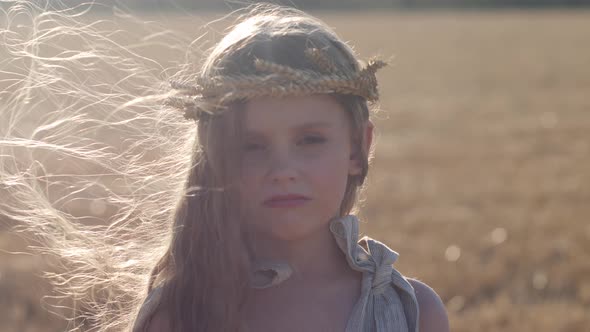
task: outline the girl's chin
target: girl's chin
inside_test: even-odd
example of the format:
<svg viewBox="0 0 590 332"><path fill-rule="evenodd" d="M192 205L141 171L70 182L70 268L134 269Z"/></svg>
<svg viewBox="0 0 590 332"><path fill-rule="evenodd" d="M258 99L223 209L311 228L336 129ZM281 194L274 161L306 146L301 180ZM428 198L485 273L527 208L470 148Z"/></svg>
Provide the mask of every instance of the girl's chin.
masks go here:
<svg viewBox="0 0 590 332"><path fill-rule="evenodd" d="M259 219L256 227L260 233L262 233L266 236L271 237L277 240L288 241L292 241L301 239L307 237L317 231L321 225L317 225L312 219L299 216L285 216L281 218L274 218L270 220L266 219Z"/></svg>

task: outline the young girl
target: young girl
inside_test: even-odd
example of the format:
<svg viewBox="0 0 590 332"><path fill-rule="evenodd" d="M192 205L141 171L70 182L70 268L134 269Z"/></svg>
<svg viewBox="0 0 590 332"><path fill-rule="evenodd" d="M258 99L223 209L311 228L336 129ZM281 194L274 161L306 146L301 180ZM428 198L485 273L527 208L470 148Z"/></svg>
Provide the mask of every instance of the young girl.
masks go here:
<svg viewBox="0 0 590 332"><path fill-rule="evenodd" d="M277 7L260 11L254 11L231 30L210 54L195 84L174 84L179 96L169 100L197 122L199 137L194 149L193 166L185 187L221 187L222 191L186 197L181 203L174 221L182 229L152 276L163 274L173 276L159 286L150 285L150 293L135 323L134 331L164 331L174 327L191 331L209 328L215 330L242 328L251 331L419 331L448 331L445 311L440 300L431 288L416 280L408 280L392 267L398 255L382 243L365 237L358 242L358 219L351 213L357 192L366 177L373 132L367 101L377 100L375 71L385 64L376 60L361 68L352 50L321 22L299 11ZM228 238L215 238L232 230L243 237L249 260L246 271L238 269L239 250L231 253L226 246ZM209 270L211 260L225 260L220 271Z"/></svg>
<svg viewBox="0 0 590 332"><path fill-rule="evenodd" d="M392 266L399 255L380 242L366 237L359 239L359 221L354 214L357 194L367 176L373 131L368 103L378 100L376 71L386 64L376 59L362 66L350 47L322 22L298 10L271 5L258 5L251 8L209 54L201 70L191 79L171 82L172 91L166 95L167 109L180 111L196 128L182 192L170 219L168 244L151 271L145 298L139 302L130 325L134 331L348 331L444 332L449 329L444 306L435 292L421 281L406 278Z"/></svg>

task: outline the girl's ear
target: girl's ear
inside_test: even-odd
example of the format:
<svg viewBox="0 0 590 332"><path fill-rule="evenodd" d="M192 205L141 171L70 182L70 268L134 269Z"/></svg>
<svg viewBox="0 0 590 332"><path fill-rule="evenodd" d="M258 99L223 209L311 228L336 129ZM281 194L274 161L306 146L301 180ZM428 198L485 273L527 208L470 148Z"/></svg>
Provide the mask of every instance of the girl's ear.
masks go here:
<svg viewBox="0 0 590 332"><path fill-rule="evenodd" d="M363 161L362 160L362 155L368 156L371 146L373 139L373 135L374 125L369 119L364 126L361 144L361 148L363 149L363 154L359 154L354 146L351 154L349 162L349 175L357 175L361 174L362 170Z"/></svg>

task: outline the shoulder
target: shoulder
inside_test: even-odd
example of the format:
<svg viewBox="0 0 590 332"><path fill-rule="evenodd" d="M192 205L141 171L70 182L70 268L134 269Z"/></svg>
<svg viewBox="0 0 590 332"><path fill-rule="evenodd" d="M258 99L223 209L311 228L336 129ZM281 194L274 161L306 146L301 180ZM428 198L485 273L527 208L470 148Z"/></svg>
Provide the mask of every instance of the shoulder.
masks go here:
<svg viewBox="0 0 590 332"><path fill-rule="evenodd" d="M450 331L448 317L444 304L436 292L429 286L418 280L409 278L408 279L413 288L414 288L419 307L419 324L421 332L446 332Z"/></svg>

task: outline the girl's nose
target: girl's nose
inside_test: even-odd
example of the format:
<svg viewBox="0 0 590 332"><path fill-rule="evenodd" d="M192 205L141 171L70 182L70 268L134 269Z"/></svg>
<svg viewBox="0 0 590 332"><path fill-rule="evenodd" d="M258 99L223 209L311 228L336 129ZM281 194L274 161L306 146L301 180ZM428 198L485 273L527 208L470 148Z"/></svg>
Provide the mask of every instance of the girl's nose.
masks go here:
<svg viewBox="0 0 590 332"><path fill-rule="evenodd" d="M288 153L278 153L273 156L270 171L270 177L273 182L291 182L297 179L297 172L293 161L291 157Z"/></svg>

